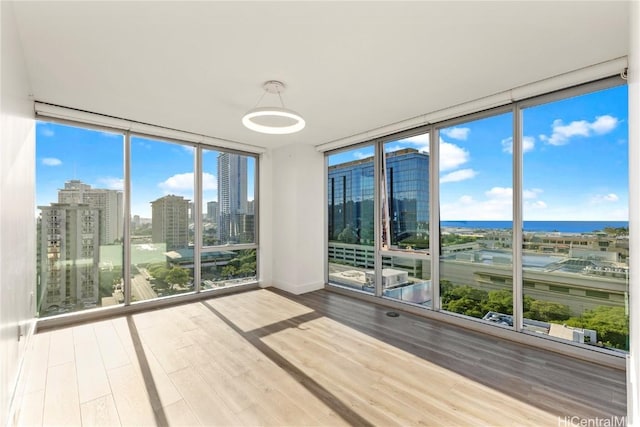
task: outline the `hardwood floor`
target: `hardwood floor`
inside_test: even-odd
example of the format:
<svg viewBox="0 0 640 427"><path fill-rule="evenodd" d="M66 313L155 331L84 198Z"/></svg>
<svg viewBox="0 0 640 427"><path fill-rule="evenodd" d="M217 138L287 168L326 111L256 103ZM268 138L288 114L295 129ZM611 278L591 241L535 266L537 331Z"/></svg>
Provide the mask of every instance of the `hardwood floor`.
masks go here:
<svg viewBox="0 0 640 427"><path fill-rule="evenodd" d="M36 334L31 341L22 387L23 395L18 417L20 426L214 425L227 426L411 426L418 425L441 426L568 426L582 419L621 420L626 412L626 373L465 330L401 312L399 318L386 316L387 309L324 290L297 296L274 290L262 289Z"/></svg>

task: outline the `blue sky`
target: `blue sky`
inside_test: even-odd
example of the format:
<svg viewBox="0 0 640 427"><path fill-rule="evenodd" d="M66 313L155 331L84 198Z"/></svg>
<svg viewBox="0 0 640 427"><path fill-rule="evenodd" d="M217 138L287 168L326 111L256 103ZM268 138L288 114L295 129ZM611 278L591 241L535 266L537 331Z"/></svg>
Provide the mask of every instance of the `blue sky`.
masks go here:
<svg viewBox="0 0 640 427"><path fill-rule="evenodd" d="M625 85L610 89L529 108L523 111L523 203L525 220L569 221L582 220L628 220L628 166L627 89ZM441 216L442 220L512 220L512 114L506 113L440 130L440 182ZM399 141L385 143L385 152L410 147L425 152L429 152L429 135L425 134ZM329 165L372 156L373 146L358 148L330 156Z"/></svg>
<svg viewBox="0 0 640 427"><path fill-rule="evenodd" d="M523 113L524 123L524 220L628 220L628 167L627 86L618 87L526 109ZM512 134L512 114L503 114L440 130L440 165L441 219L446 220L511 220L512 168L511 140ZM56 201L58 189L63 187L66 180L79 179L97 188L121 189L123 180L123 139L120 135L39 121L36 128L37 148L37 205L45 205ZM134 136L131 143L132 179L132 214L150 218L150 202L167 194L177 194L193 200L193 148ZM203 156L204 174L203 178L204 202L217 200L217 152L206 150ZM391 141L384 146L388 152L409 146L428 153L429 135L425 134L400 141ZM329 163L333 164L373 156L373 146L358 148L330 156ZM248 199L253 200L253 183L250 178ZM253 178L255 163L249 160L249 174Z"/></svg>
<svg viewBox="0 0 640 427"><path fill-rule="evenodd" d="M78 179L96 188L123 189L123 163L124 139L122 135L45 122L38 122L36 128L36 153L37 205L47 205L52 202L57 202L57 190L64 187L64 182L71 179ZM167 194L181 195L193 201L194 148L190 146L139 137L131 137L131 191L131 213L146 218L151 218L150 202ZM217 152L212 150L203 150L203 210L206 211L206 202L217 199ZM253 201L253 177L255 173L255 162L249 157L248 166L249 179L248 188L248 199Z"/></svg>

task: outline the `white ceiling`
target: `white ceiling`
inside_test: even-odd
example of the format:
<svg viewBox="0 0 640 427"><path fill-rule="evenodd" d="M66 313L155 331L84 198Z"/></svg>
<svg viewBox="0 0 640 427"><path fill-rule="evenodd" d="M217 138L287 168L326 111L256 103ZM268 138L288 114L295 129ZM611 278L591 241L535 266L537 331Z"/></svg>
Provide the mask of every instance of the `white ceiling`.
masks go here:
<svg viewBox="0 0 640 427"><path fill-rule="evenodd" d="M143 1L71 2L48 1L44 2L17 2L14 6L33 94L36 100L269 148L295 143L316 145L407 119L628 54L628 2L600 1L497 1L279 2L212 1L190 2ZM299 134L279 136L257 134L242 127L241 116L255 106L263 92L262 83L273 78L285 82L284 104L304 115L308 126Z"/></svg>

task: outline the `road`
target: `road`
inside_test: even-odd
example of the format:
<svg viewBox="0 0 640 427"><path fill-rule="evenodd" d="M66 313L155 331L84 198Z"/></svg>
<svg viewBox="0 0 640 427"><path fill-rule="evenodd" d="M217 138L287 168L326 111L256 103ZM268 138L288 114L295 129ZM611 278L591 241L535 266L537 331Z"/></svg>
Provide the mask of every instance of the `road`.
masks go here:
<svg viewBox="0 0 640 427"><path fill-rule="evenodd" d="M148 279L149 275L145 269L138 269L139 273L135 274L131 279L132 289L132 297L134 301L139 301L152 299L157 298L157 294L153 289Z"/></svg>

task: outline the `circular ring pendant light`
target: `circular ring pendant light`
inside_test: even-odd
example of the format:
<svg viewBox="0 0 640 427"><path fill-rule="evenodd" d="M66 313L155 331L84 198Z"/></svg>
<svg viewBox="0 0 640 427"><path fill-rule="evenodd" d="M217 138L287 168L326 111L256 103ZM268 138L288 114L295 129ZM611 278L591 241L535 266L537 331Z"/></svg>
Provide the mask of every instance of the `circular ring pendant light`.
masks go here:
<svg viewBox="0 0 640 427"><path fill-rule="evenodd" d="M257 107L249 111L243 116L242 121L243 125L249 129L258 132L268 134L289 134L297 132L303 129L306 124L301 115L284 107L281 94L285 87L283 83L279 81L272 80L264 83L263 87L265 92L258 102L258 105L266 93L277 94L280 100L281 107Z"/></svg>

